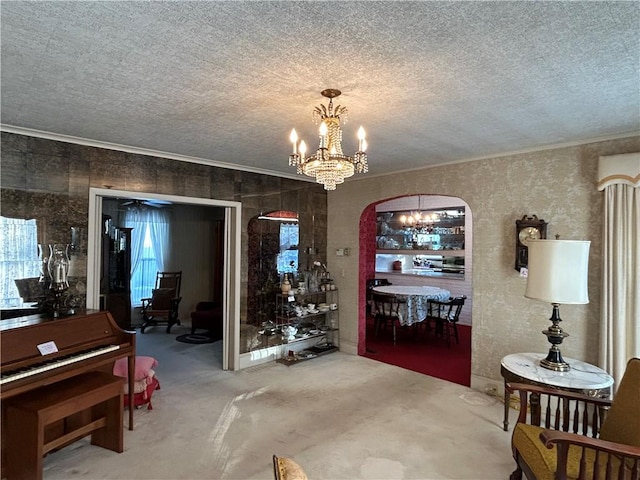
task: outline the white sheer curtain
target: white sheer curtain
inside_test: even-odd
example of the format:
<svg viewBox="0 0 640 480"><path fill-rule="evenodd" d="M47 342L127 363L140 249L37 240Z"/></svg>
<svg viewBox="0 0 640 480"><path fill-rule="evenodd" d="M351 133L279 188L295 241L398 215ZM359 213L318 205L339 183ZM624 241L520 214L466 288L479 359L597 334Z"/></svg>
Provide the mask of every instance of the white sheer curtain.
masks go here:
<svg viewBox="0 0 640 480"><path fill-rule="evenodd" d="M131 243L131 276L133 276L134 272L139 268L144 246L146 227L147 224L145 211L138 208L133 208L125 211L124 222L124 226L133 229Z"/></svg>
<svg viewBox="0 0 640 480"><path fill-rule="evenodd" d="M167 266L167 260L170 243L170 239L169 216L167 211L162 209L148 210L149 215L149 219L148 223L152 246L154 251L157 267L159 271L164 271Z"/></svg>
<svg viewBox="0 0 640 480"><path fill-rule="evenodd" d="M124 223L126 227L132 228L131 280L131 300L133 305L140 305L140 298L147 298L151 296L151 291L155 285L156 271L164 271L170 243L170 214L166 210L153 208L131 208L125 214ZM153 262L153 266L149 262Z"/></svg>
<svg viewBox="0 0 640 480"><path fill-rule="evenodd" d="M604 191L603 271L602 284L600 352L602 367L614 377L615 385L619 384L628 360L633 357L640 357L640 162L640 153L600 157L598 189Z"/></svg>

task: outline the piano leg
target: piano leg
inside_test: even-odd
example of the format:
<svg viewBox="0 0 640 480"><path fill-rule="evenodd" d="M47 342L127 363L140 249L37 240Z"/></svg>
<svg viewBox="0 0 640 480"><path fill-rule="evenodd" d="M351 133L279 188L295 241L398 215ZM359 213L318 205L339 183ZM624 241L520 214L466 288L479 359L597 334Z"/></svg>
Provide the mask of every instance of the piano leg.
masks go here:
<svg viewBox="0 0 640 480"><path fill-rule="evenodd" d="M134 429L134 395L133 395L135 384L135 349L133 354L128 357L128 393L129 391L128 400L128 427L130 431Z"/></svg>

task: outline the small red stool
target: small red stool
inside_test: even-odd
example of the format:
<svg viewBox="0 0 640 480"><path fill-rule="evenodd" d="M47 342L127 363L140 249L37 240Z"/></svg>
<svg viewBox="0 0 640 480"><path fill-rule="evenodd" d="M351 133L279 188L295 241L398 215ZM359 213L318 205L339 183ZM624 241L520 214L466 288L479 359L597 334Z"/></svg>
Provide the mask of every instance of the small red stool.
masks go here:
<svg viewBox="0 0 640 480"><path fill-rule="evenodd" d="M155 374L155 368L158 362L155 358L147 356L135 356L135 363L134 396L134 405L137 409L146 404L149 411L153 409L151 401L153 392L160 389L160 384ZM116 361L113 368L113 374L128 379L127 358L121 358ZM124 406L128 406L129 397L128 384L125 382L124 399Z"/></svg>

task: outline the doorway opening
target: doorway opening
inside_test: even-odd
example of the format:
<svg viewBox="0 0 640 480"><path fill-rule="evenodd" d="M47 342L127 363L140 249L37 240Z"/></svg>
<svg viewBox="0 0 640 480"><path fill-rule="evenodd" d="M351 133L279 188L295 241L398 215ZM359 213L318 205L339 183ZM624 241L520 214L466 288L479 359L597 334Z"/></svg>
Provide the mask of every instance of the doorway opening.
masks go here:
<svg viewBox="0 0 640 480"><path fill-rule="evenodd" d="M98 309L100 305L101 239L102 235L102 199L119 198L127 198L135 200L153 200L169 202L173 204L220 207L224 208L223 247L224 251L222 271L223 343L223 369L235 370L239 368L240 281L240 263L241 203L237 202L220 200L108 189L90 188L89 197L88 244L87 259L87 309Z"/></svg>
<svg viewBox="0 0 640 480"><path fill-rule="evenodd" d="M358 354L373 359L468 386L471 379L472 290L473 254L472 250L473 222L472 213L466 201L456 197L425 194L415 194L378 201L365 208L360 219L360 253ZM392 328L376 330L375 310L372 306L370 285L385 282L408 289L434 287L447 290L451 297L466 297L457 327L459 338L450 342L437 335L436 329L427 329L426 315L427 301L418 307L411 302L410 322L405 319L396 321L397 341L394 346ZM416 217L423 219L418 228L415 222ZM428 265L423 264L424 257L429 259Z"/></svg>

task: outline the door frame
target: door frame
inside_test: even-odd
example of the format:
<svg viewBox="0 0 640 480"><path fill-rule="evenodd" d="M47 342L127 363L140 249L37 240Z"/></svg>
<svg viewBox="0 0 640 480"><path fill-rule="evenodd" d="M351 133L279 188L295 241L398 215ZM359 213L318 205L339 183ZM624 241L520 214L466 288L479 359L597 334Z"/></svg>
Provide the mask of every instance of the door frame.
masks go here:
<svg viewBox="0 0 640 480"><path fill-rule="evenodd" d="M100 301L100 288L102 213L102 198L125 198L139 200L162 200L181 204L220 207L225 209L224 230L223 302L223 370L239 370L240 315L241 217L242 206L240 202L183 196L89 187L88 243L87 254L87 308L99 310Z"/></svg>

